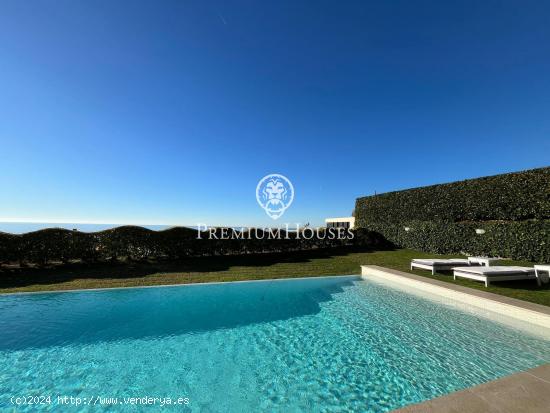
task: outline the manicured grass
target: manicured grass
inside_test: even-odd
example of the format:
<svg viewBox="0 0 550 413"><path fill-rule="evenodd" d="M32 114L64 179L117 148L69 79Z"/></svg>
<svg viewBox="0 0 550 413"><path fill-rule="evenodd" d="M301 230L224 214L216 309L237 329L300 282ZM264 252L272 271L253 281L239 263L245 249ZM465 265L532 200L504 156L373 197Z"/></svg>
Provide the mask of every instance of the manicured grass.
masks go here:
<svg viewBox="0 0 550 413"><path fill-rule="evenodd" d="M137 286L209 282L313 276L360 274L360 265L372 264L409 272L411 258L448 257L440 255L430 254L409 250L362 252L353 252L338 250L275 254L195 258L177 262L146 262L88 266L80 264L57 268L0 269L0 293ZM466 280L453 281L451 273L444 273L433 276L427 271L416 270L412 273L528 301L550 306L550 287L548 283L539 288L534 280L501 282L486 288L482 283ZM504 265L523 265L532 266L530 262L504 261Z"/></svg>

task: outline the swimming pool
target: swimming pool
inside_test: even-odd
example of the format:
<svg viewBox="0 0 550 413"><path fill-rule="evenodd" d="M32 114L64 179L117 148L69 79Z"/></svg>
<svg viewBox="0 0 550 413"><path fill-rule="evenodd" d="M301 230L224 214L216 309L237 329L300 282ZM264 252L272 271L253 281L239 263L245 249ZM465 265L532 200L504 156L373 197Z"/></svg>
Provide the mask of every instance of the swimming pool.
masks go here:
<svg viewBox="0 0 550 413"><path fill-rule="evenodd" d="M179 411L202 412L285 411L289 412L346 411L386 411L431 398L542 364L550 362L550 342L498 323L377 283L350 276L185 286L0 296L0 411L17 407L18 411L59 410L60 397L80 398L81 406L65 405L67 411L157 411L139 404L127 404L130 397L166 399L188 398L188 403L170 406ZM49 396L50 403L13 406L11 397Z"/></svg>

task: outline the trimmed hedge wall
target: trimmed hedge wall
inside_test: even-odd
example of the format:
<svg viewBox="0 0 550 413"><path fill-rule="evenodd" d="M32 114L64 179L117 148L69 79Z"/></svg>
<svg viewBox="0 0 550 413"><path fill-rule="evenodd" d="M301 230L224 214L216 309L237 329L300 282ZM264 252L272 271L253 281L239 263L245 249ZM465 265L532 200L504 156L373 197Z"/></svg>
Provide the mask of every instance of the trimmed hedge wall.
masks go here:
<svg viewBox="0 0 550 413"><path fill-rule="evenodd" d="M378 232L397 246L435 253L462 253L479 255L500 256L539 262L550 262L550 167L532 170L389 193L356 199L356 226ZM475 229L482 229L486 232L478 235Z"/></svg>
<svg viewBox="0 0 550 413"><path fill-rule="evenodd" d="M531 219L550 219L550 167L499 175L381 194L357 199L355 211L356 217L356 226L365 227L370 223L385 222L389 224L413 221L435 221L450 222L503 220L508 221L519 221Z"/></svg>
<svg viewBox="0 0 550 413"><path fill-rule="evenodd" d="M280 231L282 239L269 238L268 231L257 229L253 230L261 239L257 239L254 234L243 233L240 239L220 239L225 235L231 234L231 228L216 228L215 233L218 239L209 239L206 231L202 232L199 240L197 230L181 227L177 227L161 231L156 231L134 226L123 226L101 232L87 233L55 228L42 230L19 235L0 232L0 264L14 262L44 264L55 261L68 262L72 260L81 260L85 262L112 261L122 258L134 260L152 259L178 259L194 256L205 256L237 254L283 252L324 248L349 247L382 248L389 246L386 240L378 234L371 231L362 229L355 231L353 239L329 239L329 230L322 229L320 234L324 239L313 238L305 239L311 236L311 229L300 233L300 238L293 232Z"/></svg>
<svg viewBox="0 0 550 413"><path fill-rule="evenodd" d="M370 224L368 228L381 234L389 241L396 245L417 250L442 254L463 253L469 255L499 256L538 262L550 262L550 220L542 221L502 222L468 223L450 223L423 221L412 221L406 224L394 224L376 223ZM485 234L476 234L476 229L485 229ZM409 231L404 230L409 227Z"/></svg>

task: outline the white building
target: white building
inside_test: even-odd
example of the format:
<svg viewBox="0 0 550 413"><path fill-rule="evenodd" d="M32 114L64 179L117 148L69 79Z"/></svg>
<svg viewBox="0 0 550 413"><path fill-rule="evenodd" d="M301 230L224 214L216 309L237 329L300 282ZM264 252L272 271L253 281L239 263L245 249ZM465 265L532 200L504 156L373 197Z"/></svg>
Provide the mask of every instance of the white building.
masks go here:
<svg viewBox="0 0 550 413"><path fill-rule="evenodd" d="M325 219L326 227L329 228L333 227L338 228L348 228L353 229L355 225L355 217L340 217L338 218L329 218Z"/></svg>

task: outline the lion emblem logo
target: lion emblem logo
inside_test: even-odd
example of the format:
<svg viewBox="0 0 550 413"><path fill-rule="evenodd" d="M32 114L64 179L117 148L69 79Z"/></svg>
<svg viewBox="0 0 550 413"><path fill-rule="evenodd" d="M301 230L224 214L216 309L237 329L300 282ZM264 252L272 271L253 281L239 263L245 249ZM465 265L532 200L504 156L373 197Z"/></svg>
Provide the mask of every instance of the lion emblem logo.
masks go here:
<svg viewBox="0 0 550 413"><path fill-rule="evenodd" d="M281 217L292 203L294 198L294 188L290 180L284 176L279 174L270 174L262 178L259 182L256 189L256 196L258 204L263 208L268 216L275 220Z"/></svg>

